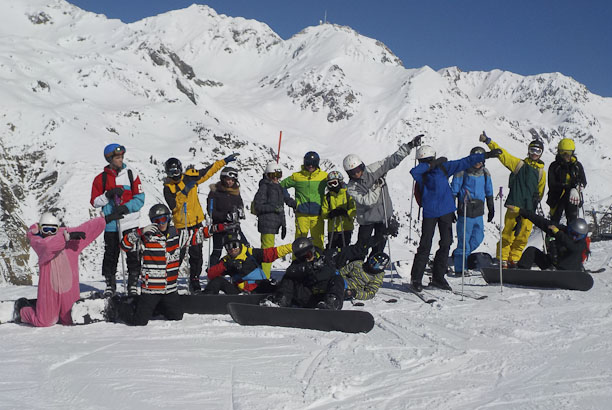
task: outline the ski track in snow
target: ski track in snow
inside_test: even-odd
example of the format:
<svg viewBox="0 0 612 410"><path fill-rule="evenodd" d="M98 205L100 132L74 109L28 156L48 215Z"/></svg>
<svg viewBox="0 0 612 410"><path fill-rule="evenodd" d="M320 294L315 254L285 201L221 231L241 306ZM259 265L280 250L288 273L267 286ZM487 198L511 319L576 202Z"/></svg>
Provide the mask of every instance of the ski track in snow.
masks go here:
<svg viewBox="0 0 612 410"><path fill-rule="evenodd" d="M69 327L59 325L40 330L17 324L0 324L0 362L0 408L65 409L169 408L192 409L321 409L607 409L612 398L612 271L594 275L595 287L589 292L512 287L487 286L479 275L466 278L465 289L489 296L483 301L432 290L439 302L433 306L421 302L398 282L385 284L379 295L360 308L373 312L377 324L369 334L348 334L273 327L240 327L227 315L185 315L183 322L154 321L142 328L106 323ZM34 287L0 287L2 300L35 295ZM604 244L596 244L590 266L598 266L604 258ZM409 265L398 270L405 283L409 275ZM451 285L460 289L460 278L449 278ZM396 297L397 303L383 302ZM346 303L345 309L357 309Z"/></svg>

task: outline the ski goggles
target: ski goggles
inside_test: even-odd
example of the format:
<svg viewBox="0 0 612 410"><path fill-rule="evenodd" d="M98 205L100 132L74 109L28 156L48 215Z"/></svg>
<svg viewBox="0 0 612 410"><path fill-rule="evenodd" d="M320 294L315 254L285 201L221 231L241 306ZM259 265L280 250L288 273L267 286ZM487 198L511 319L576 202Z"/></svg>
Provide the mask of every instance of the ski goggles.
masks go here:
<svg viewBox="0 0 612 410"><path fill-rule="evenodd" d="M181 170L178 168L172 168L167 171L167 175L171 178L175 178L181 175Z"/></svg>
<svg viewBox="0 0 612 410"><path fill-rule="evenodd" d="M542 155L542 151L543 152L542 148L535 146L530 146L528 149L528 153L531 155Z"/></svg>
<svg viewBox="0 0 612 410"><path fill-rule="evenodd" d="M156 216L152 218L151 219L152 222L156 224L160 225L168 223L169 219L170 219L169 215L159 215L161 216Z"/></svg>
<svg viewBox="0 0 612 410"><path fill-rule="evenodd" d="M124 155L126 151L125 147L121 145L119 145L112 151L107 154L106 157L110 159L114 158L115 156Z"/></svg>
<svg viewBox="0 0 612 410"><path fill-rule="evenodd" d="M327 186L330 188L337 188L340 184L339 180L331 180L327 182Z"/></svg>
<svg viewBox="0 0 612 410"><path fill-rule="evenodd" d="M237 242L231 242L224 245L225 248L228 252L235 249L239 249L241 245L241 243L236 241Z"/></svg>
<svg viewBox="0 0 612 410"><path fill-rule="evenodd" d="M52 235L56 234L58 230L58 226L54 225L43 225L39 228L43 232L41 233Z"/></svg>
<svg viewBox="0 0 612 410"><path fill-rule="evenodd" d="M305 159L303 164L305 168L306 167L312 167L317 168L319 165L319 161L312 159Z"/></svg>
<svg viewBox="0 0 612 410"><path fill-rule="evenodd" d="M572 150L559 150L558 153L563 156L564 155L572 155L574 151Z"/></svg>
<svg viewBox="0 0 612 410"><path fill-rule="evenodd" d="M282 178L282 171L274 171L276 172L269 173L267 174L269 178L278 178L278 179Z"/></svg>
<svg viewBox="0 0 612 410"><path fill-rule="evenodd" d="M221 175L223 177L231 178L237 180L238 178L238 173L235 171L228 171L230 172L226 172Z"/></svg>

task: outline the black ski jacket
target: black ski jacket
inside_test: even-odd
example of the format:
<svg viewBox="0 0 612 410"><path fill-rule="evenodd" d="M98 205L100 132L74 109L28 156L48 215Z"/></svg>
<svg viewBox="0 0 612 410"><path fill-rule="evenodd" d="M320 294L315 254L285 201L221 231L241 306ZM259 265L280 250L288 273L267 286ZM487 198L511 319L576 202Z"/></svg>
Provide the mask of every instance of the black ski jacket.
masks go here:
<svg viewBox="0 0 612 410"><path fill-rule="evenodd" d="M570 190L580 185L584 187L587 183L584 168L574 155L569 163L565 161L557 155L556 160L550 164L548 171L548 184L549 190L547 200L547 204L552 207L557 206L562 197L568 199Z"/></svg>
<svg viewBox="0 0 612 410"><path fill-rule="evenodd" d="M230 188L225 186L220 181L215 184L210 185L210 192L207 201L207 212L210 213L212 200L212 213L211 215L213 224L217 224L225 222L240 222L229 217L233 213L239 211L241 216L244 214L243 209L243 201L240 194L240 190L237 184Z"/></svg>
<svg viewBox="0 0 612 410"><path fill-rule="evenodd" d="M280 227L285 225L285 215L284 211L285 197L289 195L283 187L279 184L273 182L265 176L259 183L259 188L254 198L253 204L254 212L258 218L258 231L263 234L277 234Z"/></svg>

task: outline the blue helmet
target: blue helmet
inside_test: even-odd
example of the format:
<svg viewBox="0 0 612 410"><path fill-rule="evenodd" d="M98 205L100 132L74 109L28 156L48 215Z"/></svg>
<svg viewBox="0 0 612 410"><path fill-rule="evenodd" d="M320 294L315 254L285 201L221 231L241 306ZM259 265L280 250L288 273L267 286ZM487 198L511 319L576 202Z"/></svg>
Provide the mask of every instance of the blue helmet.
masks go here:
<svg viewBox="0 0 612 410"><path fill-rule="evenodd" d="M305 154L304 159L304 163L303 161L304 166L308 166L311 165L318 169L320 160L319 154L313 151L310 151Z"/></svg>
<svg viewBox="0 0 612 410"><path fill-rule="evenodd" d="M119 144L114 143L106 146L104 150L104 156L107 162L111 162L112 158L116 155L124 154L126 151L125 147Z"/></svg>

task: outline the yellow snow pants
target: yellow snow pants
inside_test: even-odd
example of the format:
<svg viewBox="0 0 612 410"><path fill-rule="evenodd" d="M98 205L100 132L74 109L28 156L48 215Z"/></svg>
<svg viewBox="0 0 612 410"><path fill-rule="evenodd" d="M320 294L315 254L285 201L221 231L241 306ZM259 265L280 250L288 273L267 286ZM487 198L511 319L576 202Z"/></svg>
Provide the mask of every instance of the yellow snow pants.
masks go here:
<svg viewBox="0 0 612 410"><path fill-rule="evenodd" d="M296 213L296 231L295 238L307 237L310 230L312 240L315 247L322 249L324 249L324 219L319 215L311 215L299 213Z"/></svg>
<svg viewBox="0 0 612 410"><path fill-rule="evenodd" d="M521 226L519 232L515 235L514 231L517 224L516 218L519 216L519 213L507 209L504 219L504 227L502 231L502 236L501 240L502 246L502 254L500 259L499 250L499 243L498 241L496 256L501 260L518 262L528 241L533 225L531 221L525 218L521 218Z"/></svg>
<svg viewBox="0 0 612 410"><path fill-rule="evenodd" d="M275 234L263 234L262 232L261 237L261 248L264 249L274 247L275 243ZM264 272L267 278L270 279L271 269L272 263L262 263L261 265Z"/></svg>

